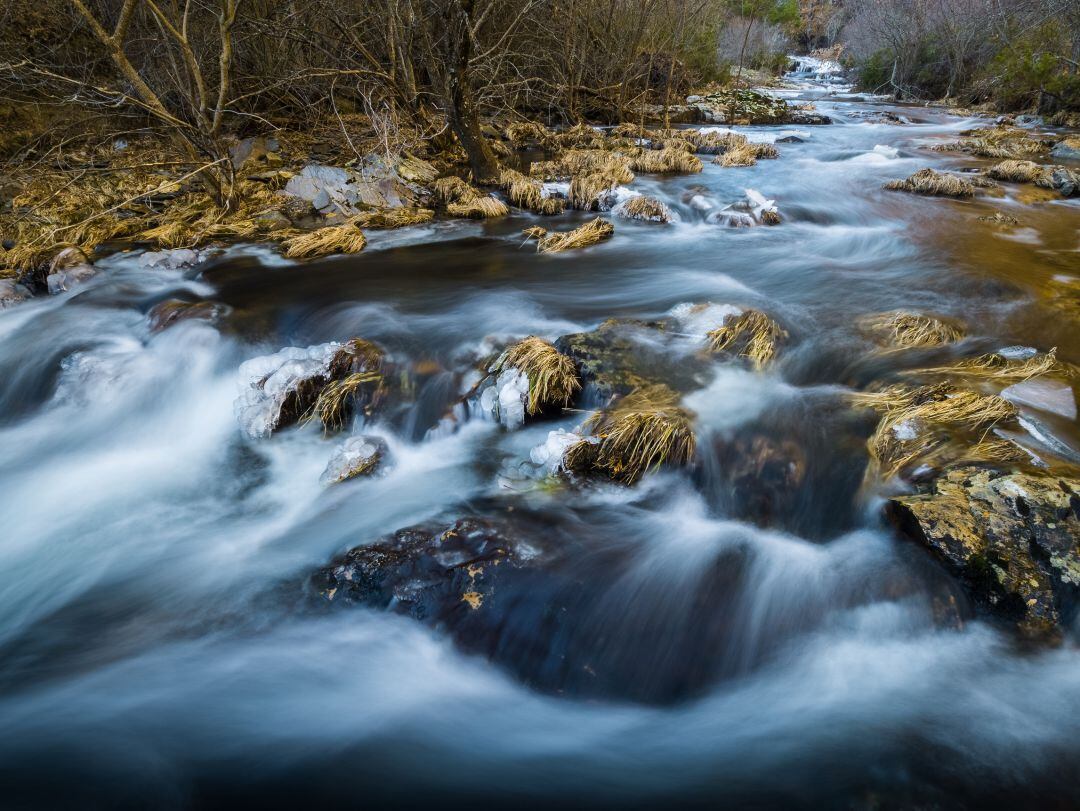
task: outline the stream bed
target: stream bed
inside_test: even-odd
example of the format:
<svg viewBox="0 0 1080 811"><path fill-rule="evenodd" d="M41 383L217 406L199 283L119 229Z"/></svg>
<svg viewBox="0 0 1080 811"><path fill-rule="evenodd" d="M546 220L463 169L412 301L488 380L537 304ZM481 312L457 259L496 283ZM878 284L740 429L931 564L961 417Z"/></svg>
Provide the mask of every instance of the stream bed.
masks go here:
<svg viewBox="0 0 1080 811"><path fill-rule="evenodd" d="M1075 280L1080 276L1080 201L1026 199L1023 187L1005 183L1003 195L956 202L882 190L882 184L927 166L957 170L990 162L928 147L982 122L923 107L897 105L809 82L785 98L816 101L833 125L738 128L755 139L779 141L780 159L676 177L639 176L632 188L660 198L677 216L671 225L615 219L615 237L590 249L543 256L520 233L540 219L525 212L481 223L452 221L370 234L363 253L297 265L260 246L238 246L191 269L146 268L135 253L115 254L87 284L0 313L0 788L3 807L133 808L465 805L875 808L975 806L1073 807L1080 764L1080 657L1075 644L1031 649L968 605L963 591L924 550L900 538L879 518L883 494L864 484L865 441L875 422L836 405L854 382L887 374L897 355L876 355L855 324L862 315L904 308L961 320L979 346L1057 348L1059 361L1080 363ZM633 486L552 487L534 453L553 430L574 428L582 413L509 431L490 419L448 420L477 360L512 339L589 331L608 319L677 319L686 348L705 340L701 304L762 309L786 326L793 345L766 371L714 361L682 403L696 414L700 463L694 471L660 470ZM496 591L466 640L392 610L312 608L309 577L345 551L415 525L449 526L461 517L500 521L546 562L541 574ZM358 337L379 343L411 377L409 398L362 429L385 442L393 462L382 475L326 486L322 474L342 441L308 425L253 439L237 421L241 363L292 348ZM793 447L804 465L797 479L734 475L739 448ZM777 202L781 225L729 228L714 215L749 189ZM148 312L167 299L216 302L220 316L152 331ZM1080 429L1074 416L1033 411L1060 454L1080 454ZM979 219L998 210L1021 221L1008 230ZM594 217L577 211L558 220L558 228Z"/></svg>

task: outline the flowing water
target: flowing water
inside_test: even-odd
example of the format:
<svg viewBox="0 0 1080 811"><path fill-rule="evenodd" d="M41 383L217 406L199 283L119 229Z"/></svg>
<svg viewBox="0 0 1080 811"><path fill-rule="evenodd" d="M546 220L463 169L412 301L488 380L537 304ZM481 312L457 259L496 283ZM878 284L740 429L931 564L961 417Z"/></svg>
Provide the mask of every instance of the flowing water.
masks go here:
<svg viewBox="0 0 1080 811"><path fill-rule="evenodd" d="M834 126L752 128L756 138L802 137L751 169L707 165L701 175L639 178L633 188L661 197L679 216L670 226L617 219L614 239L586 251L538 256L520 237L530 214L480 224L451 222L375 234L363 254L295 266L258 247L237 248L195 270L145 270L131 253L107 259L108 270L74 291L0 312L0 794L2 807L203 807L485 803L507 805L900 807L910 803L1072 807L1080 760L1080 658L1075 647L1030 651L971 610L957 586L921 550L891 534L878 520L881 492L861 487L869 422L838 405L845 390L885 375L898 356L875 356L854 325L858 316L903 307L960 318L970 326L970 348L1028 345L1080 363L1080 333L1062 305L1061 287L1080 276L1080 208L1075 201L1025 202L1021 186L995 198L959 203L880 190L883 182L925 167L976 167L980 161L925 148L976 123L935 110L847 97L809 83L792 97L814 96ZM439 421L462 392L471 362L499 341L534 333L551 339L616 317L653 319L701 302L761 308L786 324L795 342L774 368L761 374L717 361L685 404L697 413L702 462L695 472L660 472L630 491L607 485L572 491L542 487L529 451L583 415L509 431L481 419L450 429ZM307 576L343 551L415 523L513 511L539 544L558 549L553 578L499 621L527 636L553 600L570 612L562 632L525 656L481 656L412 618L362 608L317 612L301 597ZM383 344L404 368L424 369L413 399L362 429L387 441L394 463L384 476L327 487L319 479L339 442L310 426L252 440L237 425L238 367L253 358L359 335ZM772 487L730 472L754 440L796 448L806 473ZM780 227L726 228L714 214L750 188L778 202ZM231 307L218 327L193 319L153 333L146 314L155 303L175 297ZM1080 449L1076 419L1035 410L1030 414L1067 457ZM1004 231L977 219L996 210L1015 214L1022 226ZM687 353L713 325L682 321ZM865 118L890 108L910 124Z"/></svg>

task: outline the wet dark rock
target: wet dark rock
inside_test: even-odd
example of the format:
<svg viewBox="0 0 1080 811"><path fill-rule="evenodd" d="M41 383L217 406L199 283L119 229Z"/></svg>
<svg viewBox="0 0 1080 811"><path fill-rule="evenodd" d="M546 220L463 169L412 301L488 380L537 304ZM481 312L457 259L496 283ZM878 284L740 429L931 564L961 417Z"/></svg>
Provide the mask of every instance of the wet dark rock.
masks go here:
<svg viewBox="0 0 1080 811"><path fill-rule="evenodd" d="M804 143L805 139L795 135L789 135L777 139L775 143Z"/></svg>
<svg viewBox="0 0 1080 811"><path fill-rule="evenodd" d="M578 522L516 512L499 519L468 517L445 524L409 528L349 552L313 577L311 584L319 604L360 605L407 615L450 636L463 650L490 658L532 688L562 694L658 702L673 701L701 693L730 667L724 648L734 631L730 611L743 567L744 551L732 551L702 563L701 581L692 600L669 600L662 578L629 596L618 591L633 561L632 550L611 537L596 545L595 540L605 531L600 525L583 534Z"/></svg>
<svg viewBox="0 0 1080 811"><path fill-rule="evenodd" d="M1080 138L1073 137L1064 139L1055 145L1051 150L1050 154L1055 158L1069 160L1076 160L1080 161Z"/></svg>
<svg viewBox="0 0 1080 811"><path fill-rule="evenodd" d="M718 514L817 540L825 540L856 527L861 519L860 492L866 468L865 422L835 398L821 398L776 406L736 432L722 431L699 437L700 468L694 473L697 486Z"/></svg>
<svg viewBox="0 0 1080 811"><path fill-rule="evenodd" d="M626 395L637 388L650 385L663 384L680 393L700 388L708 376L708 361L699 357L673 357L673 352L669 346L670 336L665 333L666 324L608 320L592 331L567 335L556 340L556 348L573 359L578 367L583 386L578 405L582 407L595 407L609 402L613 397Z"/></svg>
<svg viewBox="0 0 1080 811"><path fill-rule="evenodd" d="M827 115L814 111L793 109L790 113L784 123L807 125L815 126L832 124L832 119Z"/></svg>
<svg viewBox="0 0 1080 811"><path fill-rule="evenodd" d="M1074 613L1080 589L1080 481L1047 474L1011 473L969 467L953 469L936 480L928 493L894 498L886 504L886 516L907 536L927 547L961 580L976 601L998 615L1016 623L1023 632L1036 636L1055 636Z"/></svg>
<svg viewBox="0 0 1080 811"><path fill-rule="evenodd" d="M408 616L448 636L464 651L483 656L535 689L571 697L670 703L701 696L719 681L746 673L767 661L788 640L821 622L823 614L840 606L926 593L927 581L898 570L848 589L841 577L830 601L800 602L800 610L771 612L747 639L745 610L762 583L755 577L756 546L750 529L732 525L724 543L690 560L655 557L656 544L646 540L632 507L621 520L602 510L542 512L491 504L476 504L483 514L408 528L345 553L307 581L311 601L324 609L367 607ZM948 599L946 577L933 582L933 601L941 594L943 624L957 624L955 602Z"/></svg>
<svg viewBox="0 0 1080 811"><path fill-rule="evenodd" d="M193 320L198 320L215 323L227 315L232 310L228 306L217 302L204 301L198 302L190 302L177 299L168 299L157 304L149 311L148 316L151 332L159 332L182 321Z"/></svg>

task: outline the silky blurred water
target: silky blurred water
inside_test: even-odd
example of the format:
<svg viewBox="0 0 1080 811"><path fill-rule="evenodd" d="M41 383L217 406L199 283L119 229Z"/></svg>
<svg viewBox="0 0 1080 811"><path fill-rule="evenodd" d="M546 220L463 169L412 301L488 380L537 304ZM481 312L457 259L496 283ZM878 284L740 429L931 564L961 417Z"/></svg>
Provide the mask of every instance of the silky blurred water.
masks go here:
<svg viewBox="0 0 1080 811"><path fill-rule="evenodd" d="M479 224L448 222L375 234L361 255L295 266L258 247L239 248L192 271L145 270L126 253L85 286L0 313L0 785L0 806L75 808L458 804L514 805L879 807L989 805L1071 807L1080 758L1080 657L1075 649L1021 651L1002 630L974 616L951 580L920 551L879 525L877 493L860 488L865 425L836 408L840 392L884 370L853 324L858 315L905 307L961 318L970 325L972 346L1059 346L1059 359L1080 363L1076 329L1047 307L1044 286L1056 275L1080 275L1080 219L1075 201L1023 206L1014 189L988 203L930 200L881 191L881 184L927 166L958 168L979 162L924 148L975 123L924 108L894 108L914 124L866 123L859 115L885 107L807 88L833 126L754 128L762 140L799 130L802 143L779 143L781 159L675 178L640 177L632 188L661 197L679 216L670 227L617 219L614 239L583 252L538 256L520 237L532 215ZM554 428L572 429L583 414L510 432L483 420L438 427L472 362L500 341L533 333L551 339L617 317L654 319L702 301L767 310L797 339L775 368L762 374L718 363L685 404L697 414L700 444L762 435L786 438L808 450L808 475L765 528L745 520L745 493L725 489L725 460L706 458L697 474L659 473L634 489L536 490L529 454ZM301 599L304 578L337 554L410 524L510 506L551 517L552 532L596 554L575 640L645 693L708 663L708 687L654 701L530 689L509 669L461 652L448 638L407 618L360 609L317 615ZM382 344L402 367L433 362L443 371L422 384L413 402L363 428L388 443L394 463L385 476L328 487L319 480L339 443L309 426L257 439L242 432L234 410L241 363L291 347L309 347L359 335ZM775 201L784 221L778 228L723 228L689 201L695 194L719 208L742 198L750 188ZM146 314L156 302L176 297L220 301L233 309L218 326L192 320L152 333ZM1031 233L1015 240L976 219L996 209L1015 213ZM1076 422L1042 415L1059 440L1077 449ZM958 602L961 625L940 622L941 600ZM681 352L693 352L701 326L688 324ZM717 630L697 628L703 606L717 613Z"/></svg>

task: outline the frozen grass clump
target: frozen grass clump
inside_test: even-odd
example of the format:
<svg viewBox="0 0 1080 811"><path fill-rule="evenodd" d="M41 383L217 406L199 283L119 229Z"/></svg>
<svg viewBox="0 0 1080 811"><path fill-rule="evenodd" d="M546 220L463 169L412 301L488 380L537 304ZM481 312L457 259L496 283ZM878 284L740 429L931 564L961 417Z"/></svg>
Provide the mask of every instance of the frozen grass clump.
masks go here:
<svg viewBox="0 0 1080 811"><path fill-rule="evenodd" d="M928 167L918 171L906 179L891 181L883 185L883 189L902 191L929 196L941 196L959 198L972 197L975 193L976 187L971 181L948 173L938 173Z"/></svg>

